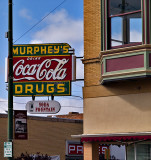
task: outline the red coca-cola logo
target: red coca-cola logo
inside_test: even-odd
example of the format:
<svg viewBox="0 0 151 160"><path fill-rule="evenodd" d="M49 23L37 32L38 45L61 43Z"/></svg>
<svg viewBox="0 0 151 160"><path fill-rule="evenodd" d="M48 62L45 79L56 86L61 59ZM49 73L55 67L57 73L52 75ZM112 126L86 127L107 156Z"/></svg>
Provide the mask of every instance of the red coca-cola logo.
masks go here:
<svg viewBox="0 0 151 160"><path fill-rule="evenodd" d="M14 77L14 81L24 82L29 81L61 81L72 80L72 56L48 56L38 57L34 56L36 57L17 57L13 58L13 67Z"/></svg>

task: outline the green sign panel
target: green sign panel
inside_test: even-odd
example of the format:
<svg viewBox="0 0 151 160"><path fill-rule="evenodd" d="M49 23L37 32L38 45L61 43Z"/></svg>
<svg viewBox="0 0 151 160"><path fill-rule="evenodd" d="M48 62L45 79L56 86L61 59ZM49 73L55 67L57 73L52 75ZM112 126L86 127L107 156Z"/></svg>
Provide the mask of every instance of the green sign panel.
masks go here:
<svg viewBox="0 0 151 160"><path fill-rule="evenodd" d="M70 55L69 52L69 48L71 48L71 46L69 44L65 43L53 43L51 44L37 44L21 45L14 45L13 48L13 56L36 56L53 55Z"/></svg>
<svg viewBox="0 0 151 160"><path fill-rule="evenodd" d="M4 142L4 157L12 157L12 142Z"/></svg>
<svg viewBox="0 0 151 160"><path fill-rule="evenodd" d="M57 96L66 95L66 96L70 95L70 81L66 81L64 82L38 82L34 83L30 82L24 83L14 83L13 92L14 95L17 96L27 96L31 95L42 96L48 96L52 95Z"/></svg>

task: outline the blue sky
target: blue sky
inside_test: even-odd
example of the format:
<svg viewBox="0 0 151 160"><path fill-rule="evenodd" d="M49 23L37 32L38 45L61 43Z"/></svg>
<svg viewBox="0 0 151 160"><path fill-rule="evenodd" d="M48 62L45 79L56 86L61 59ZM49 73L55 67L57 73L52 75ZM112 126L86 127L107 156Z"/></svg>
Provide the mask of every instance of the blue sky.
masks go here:
<svg viewBox="0 0 151 160"><path fill-rule="evenodd" d="M83 1L81 0L31 0L13 0L13 37L15 44L20 44L43 43L63 43L65 42L70 44L75 50L76 56L83 56ZM5 33L8 29L8 1L4 0L0 0L0 15L1 19L0 28L0 112L4 112L4 110L7 110L7 94L5 82L5 59L8 55L8 39L5 38ZM63 106L59 114L67 114L68 112L77 111L82 112L82 105L83 107L82 99L76 96L82 97L82 90L83 82L74 82L72 85L72 95L75 95L70 97L55 97L55 100L58 100L61 104ZM14 97L14 105L14 109L25 109L25 105L27 101L31 100L31 98L18 98ZM79 79L83 78L83 66L80 60L77 60L77 78ZM49 98L45 97L43 98L35 98L38 100L43 99L45 100ZM41 21L47 14L50 14L43 21ZM41 22L33 28L32 27L40 21ZM63 2L64 3L60 6L59 5ZM24 104L20 104L21 101ZM26 33L29 29L30 31ZM59 6L58 8L55 7Z"/></svg>

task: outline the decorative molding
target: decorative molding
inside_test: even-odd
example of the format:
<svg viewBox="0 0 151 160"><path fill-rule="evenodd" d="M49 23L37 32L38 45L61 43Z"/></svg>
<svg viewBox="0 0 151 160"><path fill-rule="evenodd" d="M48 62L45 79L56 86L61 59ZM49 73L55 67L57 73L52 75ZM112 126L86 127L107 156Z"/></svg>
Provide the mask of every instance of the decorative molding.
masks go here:
<svg viewBox="0 0 151 160"><path fill-rule="evenodd" d="M100 62L100 57L95 57L97 58L84 59L82 61L83 64L92 63L96 63Z"/></svg>
<svg viewBox="0 0 151 160"><path fill-rule="evenodd" d="M135 71L127 72L118 73L112 74L114 73L110 74L102 75L103 78L109 78L114 77L115 78L119 78L120 75L121 76L123 76L124 79L126 75L127 76L130 75L135 76L137 74L138 75L142 74L151 73L151 71L141 70L137 70L139 71ZM123 77L120 77L121 78L122 78Z"/></svg>
<svg viewBox="0 0 151 160"><path fill-rule="evenodd" d="M101 58L101 68L103 64L103 69L100 70L102 70L100 82L103 83L109 81L116 81L128 79L133 79L140 78L144 77L151 76L151 61L150 63L151 48L150 50L151 45L144 45L147 46L147 49L138 50L134 50L126 52L119 52L115 54L111 54L103 55ZM107 68L110 62L111 64L109 71ZM123 62L124 57L127 62ZM129 63L134 63L129 65L131 66L126 65ZM118 64L122 66L120 68L118 65ZM140 57L141 55L142 59L141 61ZM114 66L113 69L112 71L112 66ZM135 57L136 55L137 59L135 59ZM115 62L115 67L114 65ZM125 63L125 67L124 65Z"/></svg>
<svg viewBox="0 0 151 160"><path fill-rule="evenodd" d="M139 55L128 56L122 57L112 58L106 59L106 70L107 74L109 72L119 71L132 69L136 68L140 68L144 67L144 54L137 54Z"/></svg>
<svg viewBox="0 0 151 160"><path fill-rule="evenodd" d="M114 49L103 51L100 52L100 57L110 54L115 54L113 55L118 54L120 53L121 54L130 53L143 51L150 50L151 52L151 44L145 44L143 45L139 45L135 46L127 47L122 48Z"/></svg>

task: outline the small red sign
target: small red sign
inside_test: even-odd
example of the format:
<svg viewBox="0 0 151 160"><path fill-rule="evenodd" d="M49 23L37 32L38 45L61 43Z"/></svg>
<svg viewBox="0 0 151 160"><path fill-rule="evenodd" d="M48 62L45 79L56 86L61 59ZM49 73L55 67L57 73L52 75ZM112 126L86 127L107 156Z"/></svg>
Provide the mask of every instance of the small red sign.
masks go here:
<svg viewBox="0 0 151 160"><path fill-rule="evenodd" d="M83 155L83 145L79 144L69 144L68 147L68 155Z"/></svg>
<svg viewBox="0 0 151 160"><path fill-rule="evenodd" d="M105 155L105 151L110 148L109 147L109 146L100 145L99 148L99 154L101 155Z"/></svg>

